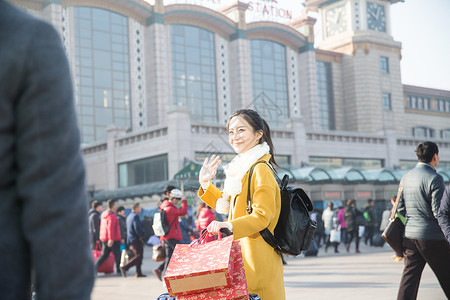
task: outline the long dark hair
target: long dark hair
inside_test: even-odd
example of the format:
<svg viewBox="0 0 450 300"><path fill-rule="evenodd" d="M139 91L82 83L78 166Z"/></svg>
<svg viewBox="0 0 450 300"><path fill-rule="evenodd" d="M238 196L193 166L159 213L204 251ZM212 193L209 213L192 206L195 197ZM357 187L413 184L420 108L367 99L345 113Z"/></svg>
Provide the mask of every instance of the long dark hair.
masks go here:
<svg viewBox="0 0 450 300"><path fill-rule="evenodd" d="M271 137L270 128L266 121L260 116L258 112L250 109L242 109L233 113L229 118L227 122L227 130L228 132L230 122L233 117L240 116L244 118L248 122L255 132L262 130L263 134L259 141L259 144L266 142L270 149L269 153L271 154L271 159L270 157L269 163L273 166L279 167L275 160L274 153L274 148L273 143Z"/></svg>

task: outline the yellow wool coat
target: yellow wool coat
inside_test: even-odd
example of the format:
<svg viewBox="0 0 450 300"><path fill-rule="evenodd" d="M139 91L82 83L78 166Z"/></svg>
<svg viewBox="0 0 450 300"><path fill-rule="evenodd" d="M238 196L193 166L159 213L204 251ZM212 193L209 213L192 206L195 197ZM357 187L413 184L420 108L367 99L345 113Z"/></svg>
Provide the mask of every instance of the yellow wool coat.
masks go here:
<svg viewBox="0 0 450 300"><path fill-rule="evenodd" d="M279 188L272 171L269 166L261 163L256 165L253 172L250 192L252 196L252 213L249 215L246 209L247 205L248 184L249 170L242 180L242 192L233 199L230 200L230 209L228 221L232 224L234 240L240 240L249 292L258 294L262 300L279 300L285 299L285 295L283 273L283 267L280 255L276 253L272 247L264 241L259 232L268 226L272 234L277 223L280 212L281 200ZM222 196L222 192L213 185L211 183L205 192L200 186L198 194L201 199L215 210L217 200ZM267 153L258 161L263 161L268 162L271 156Z"/></svg>

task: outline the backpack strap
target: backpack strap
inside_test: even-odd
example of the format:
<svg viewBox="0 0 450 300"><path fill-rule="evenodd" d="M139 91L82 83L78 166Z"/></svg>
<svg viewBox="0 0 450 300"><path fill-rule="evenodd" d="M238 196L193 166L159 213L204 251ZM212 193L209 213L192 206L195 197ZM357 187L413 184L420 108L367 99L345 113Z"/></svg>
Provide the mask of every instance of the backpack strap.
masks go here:
<svg viewBox="0 0 450 300"><path fill-rule="evenodd" d="M263 163L270 167L273 173L278 184L280 183L280 180L278 176L275 172L271 165L266 163L265 161L258 161L251 167L248 180L247 204L247 211L250 215L252 213L251 202L251 196L250 192L251 184L251 179L254 167L259 163ZM278 242L274 236L267 227L266 229L261 230L260 233L264 240L271 246L280 254L281 248L278 243Z"/></svg>
<svg viewBox="0 0 450 300"><path fill-rule="evenodd" d="M266 163L265 161L258 161L252 166L249 173L248 184L247 203L247 211L250 215L252 213L251 202L250 187L251 189L251 179L253 171L253 170L257 164L262 163L263 163L270 167L276 179L277 183L281 182L280 181L280 179L279 179L271 165Z"/></svg>

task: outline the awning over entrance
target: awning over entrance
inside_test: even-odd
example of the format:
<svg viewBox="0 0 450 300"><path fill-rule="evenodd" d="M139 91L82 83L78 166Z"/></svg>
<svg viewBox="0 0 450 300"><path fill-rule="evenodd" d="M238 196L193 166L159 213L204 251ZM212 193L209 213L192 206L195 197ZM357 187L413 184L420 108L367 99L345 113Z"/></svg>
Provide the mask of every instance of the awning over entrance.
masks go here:
<svg viewBox="0 0 450 300"><path fill-rule="evenodd" d="M398 170L386 168L366 170L361 168L351 167L335 169L331 169L324 167L307 167L295 169L287 167L278 169L278 175L281 179L287 173L290 178L290 182L307 183L308 185L321 184L341 184L345 185L352 184L384 184L397 185L407 170ZM124 199L163 194L164 188L168 184L173 185L185 191L191 191L194 195L199 187L198 176L201 168L201 164L196 162L190 162L175 174L173 180L164 181L122 188L94 193L91 200L105 201L109 199ZM448 184L450 181L450 170L442 169L438 169L438 173L444 178L444 182ZM216 185L220 186L223 182L224 176L223 168L220 168L216 177Z"/></svg>
<svg viewBox="0 0 450 300"><path fill-rule="evenodd" d="M192 178L198 178L199 173L202 165L198 163L194 162L191 162L174 175L174 179L177 180L184 180Z"/></svg>
<svg viewBox="0 0 450 300"><path fill-rule="evenodd" d="M146 184L127 187L112 190L108 190L102 191L96 193L92 196L92 200L105 201L109 199L123 199L139 197L147 196L151 196L156 194L160 195L164 193L164 187L169 184L177 186L177 182L172 180L173 181L165 181L157 182Z"/></svg>
<svg viewBox="0 0 450 300"><path fill-rule="evenodd" d="M330 169L326 167L315 167L305 167L296 169L288 168L282 168L278 170L278 175L281 179L285 174L289 175L291 182L303 182L312 184L317 183L371 183L376 184L399 183L403 176L409 170L401 170L389 168L370 169L370 170L354 167L350 167L334 169ZM438 173L444 178L444 182L449 183L450 181L450 171L445 169L438 169Z"/></svg>

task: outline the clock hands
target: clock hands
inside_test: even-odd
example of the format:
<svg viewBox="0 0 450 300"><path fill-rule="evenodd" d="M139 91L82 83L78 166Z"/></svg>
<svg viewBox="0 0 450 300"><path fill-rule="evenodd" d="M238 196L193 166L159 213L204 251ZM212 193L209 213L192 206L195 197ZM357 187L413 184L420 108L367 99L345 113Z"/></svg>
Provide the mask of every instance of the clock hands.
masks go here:
<svg viewBox="0 0 450 300"><path fill-rule="evenodd" d="M331 14L327 17L329 21L331 21L333 23L340 23L340 21L342 13L343 12L339 11L336 13L332 15L334 16L331 16Z"/></svg>
<svg viewBox="0 0 450 300"><path fill-rule="evenodd" d="M379 17L381 12L381 7L378 6L377 9L376 14L371 10L368 12L376 19L374 20L378 20Z"/></svg>
<svg viewBox="0 0 450 300"><path fill-rule="evenodd" d="M377 11L375 18L377 21L378 19L381 11L381 7L378 6Z"/></svg>

